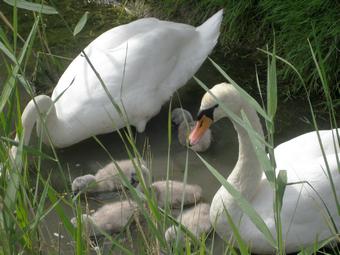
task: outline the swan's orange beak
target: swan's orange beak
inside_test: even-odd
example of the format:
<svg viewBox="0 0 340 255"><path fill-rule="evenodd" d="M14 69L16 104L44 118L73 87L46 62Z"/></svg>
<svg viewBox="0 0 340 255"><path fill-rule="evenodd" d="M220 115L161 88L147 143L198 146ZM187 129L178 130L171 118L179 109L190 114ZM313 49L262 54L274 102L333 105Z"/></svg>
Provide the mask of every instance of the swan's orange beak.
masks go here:
<svg viewBox="0 0 340 255"><path fill-rule="evenodd" d="M214 121L210 118L204 115L203 115L201 119L197 121L195 126L193 130L191 132L189 136L189 142L190 146L192 146L198 143L202 136L203 136L205 132L210 126L213 122Z"/></svg>

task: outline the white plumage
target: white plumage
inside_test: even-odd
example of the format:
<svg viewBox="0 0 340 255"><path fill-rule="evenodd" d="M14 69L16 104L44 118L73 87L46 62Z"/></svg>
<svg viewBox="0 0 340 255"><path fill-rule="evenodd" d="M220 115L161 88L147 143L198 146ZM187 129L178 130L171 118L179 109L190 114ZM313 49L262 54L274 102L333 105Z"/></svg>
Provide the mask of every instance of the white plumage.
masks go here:
<svg viewBox="0 0 340 255"><path fill-rule="evenodd" d="M204 234L208 234L211 228L211 224L209 216L210 205L206 203L199 203L193 207L185 210L181 215L177 217L177 221L181 223L188 230L198 239ZM176 240L177 236L182 245L185 245L185 232L180 230L178 226L172 225L166 230L165 234L165 238L168 243L170 243Z"/></svg>
<svg viewBox="0 0 340 255"><path fill-rule="evenodd" d="M183 205L191 205L195 204L201 200L202 196L202 189L199 185L191 184L173 180L165 180L163 181L158 181L151 184L151 188L155 194L156 200L159 207L163 208L167 205L173 208L180 208L183 198ZM182 197L184 192L184 198Z"/></svg>
<svg viewBox="0 0 340 255"><path fill-rule="evenodd" d="M117 191L124 187L124 183L122 175L133 185L139 184L138 173L136 167L140 170L144 180L147 184L150 177L150 174L145 162L142 160L137 160L136 158L133 160L127 159L114 162L111 162L102 168L98 170L95 175L88 174L81 176L75 178L72 183L72 190L74 193L83 192L88 192L92 193L101 192Z"/></svg>
<svg viewBox="0 0 340 255"><path fill-rule="evenodd" d="M100 235L104 232L110 233L114 233L122 231L133 215L138 215L138 205L134 202L129 200L125 200L107 204L103 206L91 215L85 214L81 214L81 220L84 227L89 236ZM76 217L71 219L71 222L76 228L78 224Z"/></svg>

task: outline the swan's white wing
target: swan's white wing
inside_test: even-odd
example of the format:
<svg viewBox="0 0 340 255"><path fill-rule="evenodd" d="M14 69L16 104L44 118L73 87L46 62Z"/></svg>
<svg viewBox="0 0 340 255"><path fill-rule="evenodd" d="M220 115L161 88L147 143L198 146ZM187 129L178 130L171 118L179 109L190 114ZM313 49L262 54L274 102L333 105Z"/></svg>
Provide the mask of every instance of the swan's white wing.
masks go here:
<svg viewBox="0 0 340 255"><path fill-rule="evenodd" d="M116 103L122 99L131 124L136 126L140 122L146 122L160 110L161 106L172 94L178 87L182 85L193 75L191 58L184 59L188 53L184 51L195 51L190 48L197 39L198 35L196 31L189 26L170 27L157 27L143 34L137 34L124 43L113 49L106 51L91 49L87 54L93 66L99 74ZM95 73L87 62L84 56L80 55L72 62L61 78L51 98L55 100L60 94L64 93L55 104L59 121L64 121L68 125L70 130L74 130L77 136L88 137L95 134L106 133L125 126L123 120L119 117ZM113 120L116 126L113 126Z"/></svg>
<svg viewBox="0 0 340 255"><path fill-rule="evenodd" d="M321 148L317 137L317 133L314 131L299 136L290 140L279 145L275 149L275 158L278 164L285 164L288 162L301 162L305 160L309 161L310 159L314 159L322 156ZM319 131L325 153L328 154L335 153L335 146L338 153L339 151L339 142L336 137L337 137L336 130L323 130ZM337 130L340 132L340 129Z"/></svg>
<svg viewBox="0 0 340 255"><path fill-rule="evenodd" d="M98 51L106 52L120 50L125 43L129 40L134 37L138 36L156 28L159 27L160 21L154 18L145 18L132 22L128 24L119 26L111 29L105 32L99 36L86 47L84 51L89 58L93 61L100 58L98 55ZM55 98L68 88L73 83L76 76L82 75L84 71L82 67L87 65L87 62L85 58L80 56L84 56L83 54L79 54L71 63L65 71L61 77L55 89L54 89L52 97ZM120 65L122 61L120 59L119 63Z"/></svg>
<svg viewBox="0 0 340 255"><path fill-rule="evenodd" d="M162 56L168 59L170 54L180 56L179 52L183 51L184 49L188 50L187 44L192 40L197 39L198 35L193 26L178 23L163 21L153 18L143 18L125 25L119 26L105 32L88 45L84 50L85 54L89 57L92 63L97 62L96 70L103 76L106 68L101 65L108 65L106 69L115 68L119 68L111 71L118 73L120 80L122 75L122 70L124 67L126 52L131 57L127 56L130 63L129 67L132 69L131 63L142 56L142 61L134 64L138 69L132 71L142 70L147 68L143 64L145 60L157 60L158 57L160 62ZM75 77L83 75L86 70L83 68L89 65L83 55L79 54L72 62L61 77L53 93L53 98L55 98L69 87L74 81ZM100 60L102 54L107 54L106 60ZM153 67L157 67L157 61L155 61ZM111 58L113 61L106 61Z"/></svg>
<svg viewBox="0 0 340 255"><path fill-rule="evenodd" d="M181 56L183 49L190 41L195 39L196 31L191 29L185 31L161 27L150 31L144 34L139 34L133 37L128 41L109 51L92 50L87 53L92 64L101 77L114 99L118 99L121 97L120 92L123 91L123 97L127 98L132 97L136 100L135 96L153 100L150 96L157 95L157 92L163 92L166 90L158 91L156 89L161 88L164 82L169 80L170 76L174 79L173 83L177 84L178 78L174 77L173 72ZM91 106L104 105L108 102L108 98L99 81L96 75L84 57L81 55L76 58L67 71L72 70L72 75L68 71L61 79L53 94L54 98L71 84L60 100L65 102L65 108L71 111L69 103L72 101L69 97L75 95L79 98L74 102L83 108L87 104L83 100L91 102ZM59 110L64 104L58 103ZM172 92L167 94L166 97L171 96ZM122 91L120 85L123 84ZM68 75L67 79L63 78Z"/></svg>

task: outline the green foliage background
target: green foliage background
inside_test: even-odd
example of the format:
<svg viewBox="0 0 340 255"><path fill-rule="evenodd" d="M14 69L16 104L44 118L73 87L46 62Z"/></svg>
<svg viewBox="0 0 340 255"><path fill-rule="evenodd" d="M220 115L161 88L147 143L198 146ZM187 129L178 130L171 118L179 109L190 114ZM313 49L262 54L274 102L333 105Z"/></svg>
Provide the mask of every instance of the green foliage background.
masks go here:
<svg viewBox="0 0 340 255"><path fill-rule="evenodd" d="M314 67L307 41L309 39L317 54L324 57L320 60L325 66L325 75L330 82L330 87L333 94L338 96L340 91L340 54L339 50L340 20L340 1L326 0L280 0L276 1L270 0L244 0L240 1L232 0L202 0L198 1L192 0L167 0L163 1L147 0L152 14L157 13L165 18L198 24L223 7L225 12L220 42L223 53L237 52L239 48L247 48L254 51L257 47L264 48L267 43L273 41L273 34L275 34L277 53L289 61L306 77L309 89L317 95L322 89L319 78ZM285 80L287 85L279 89L281 93L294 96L303 94L302 87L295 74L286 66L278 66L279 76Z"/></svg>

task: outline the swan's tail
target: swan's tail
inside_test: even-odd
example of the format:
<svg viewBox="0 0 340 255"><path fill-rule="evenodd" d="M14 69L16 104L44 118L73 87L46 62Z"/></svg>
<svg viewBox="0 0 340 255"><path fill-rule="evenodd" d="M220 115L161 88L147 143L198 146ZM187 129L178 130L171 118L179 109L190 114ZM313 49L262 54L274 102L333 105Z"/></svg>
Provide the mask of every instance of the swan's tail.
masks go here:
<svg viewBox="0 0 340 255"><path fill-rule="evenodd" d="M181 52L177 61L176 69L173 71L173 75L169 76L169 85L163 87L169 91L166 98L168 100L173 91L177 89L187 82L195 73L199 68L216 45L220 32L220 28L223 16L223 10L220 10L201 25L195 28L195 33L190 33L187 38L188 38L186 45L182 46ZM192 28L190 25L190 31ZM184 27L187 29L187 26Z"/></svg>
<svg viewBox="0 0 340 255"><path fill-rule="evenodd" d="M207 39L211 45L212 42L213 46L217 43L217 42L220 32L220 28L223 17L223 9L222 9L216 13L205 22L201 25L196 28L196 32L197 30L201 35L203 40Z"/></svg>

